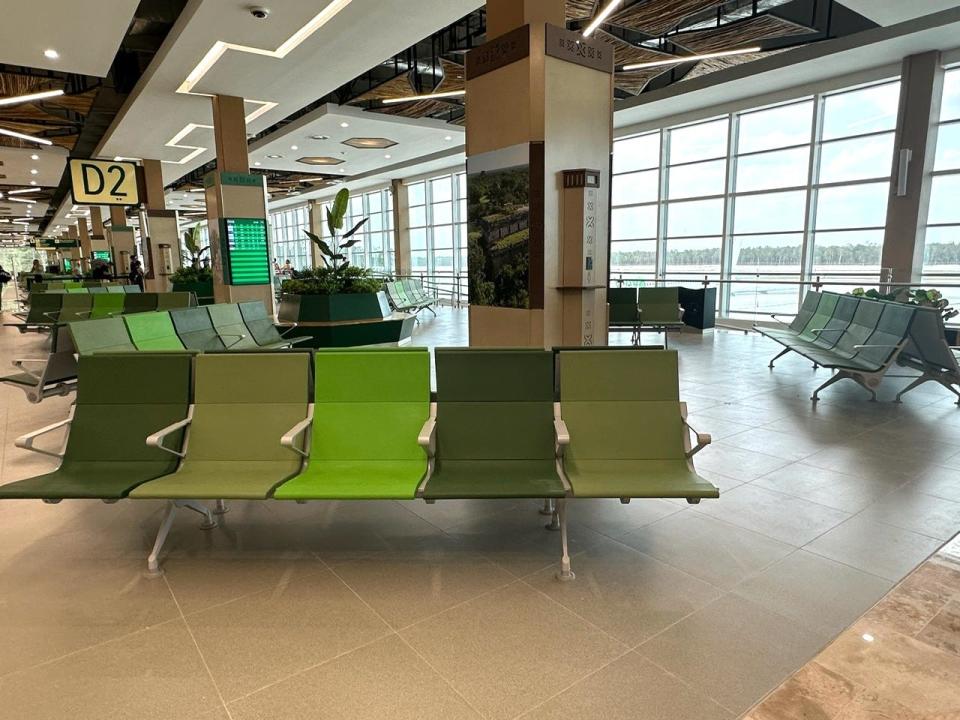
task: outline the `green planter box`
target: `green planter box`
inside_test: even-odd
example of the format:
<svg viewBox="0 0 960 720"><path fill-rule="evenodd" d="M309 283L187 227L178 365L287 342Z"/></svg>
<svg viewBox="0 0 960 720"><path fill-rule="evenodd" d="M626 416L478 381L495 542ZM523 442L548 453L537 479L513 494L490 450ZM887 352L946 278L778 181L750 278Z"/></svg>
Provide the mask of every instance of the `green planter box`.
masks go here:
<svg viewBox="0 0 960 720"><path fill-rule="evenodd" d="M197 298L199 305L204 305L213 304L214 300L213 280L207 282L172 282L172 292L193 292Z"/></svg>
<svg viewBox="0 0 960 720"><path fill-rule="evenodd" d="M392 315L385 293L381 291L377 293L359 293L328 295L293 295L285 293L281 296L278 318L281 323L332 322L349 322L361 320L383 319Z"/></svg>

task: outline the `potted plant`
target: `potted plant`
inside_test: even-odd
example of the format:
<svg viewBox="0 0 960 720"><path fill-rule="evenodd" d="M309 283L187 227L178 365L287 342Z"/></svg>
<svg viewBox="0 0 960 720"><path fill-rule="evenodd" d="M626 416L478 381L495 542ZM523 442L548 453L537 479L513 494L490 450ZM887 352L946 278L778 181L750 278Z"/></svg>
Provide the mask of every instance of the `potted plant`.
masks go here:
<svg viewBox="0 0 960 720"><path fill-rule="evenodd" d="M304 232L318 248L324 260L325 265L302 271L294 271L289 279L282 283L278 318L282 322L299 324L349 322L387 318L390 314L389 304L382 288L383 282L368 269L350 265L343 252L361 240L355 235L368 219L362 219L346 232L341 234L349 202L349 191L345 188L339 191L327 213L327 225L330 237L329 243L310 231Z"/></svg>
<svg viewBox="0 0 960 720"><path fill-rule="evenodd" d="M201 305L213 303L213 282L212 271L202 263L201 258L210 250L209 246L200 247L201 238L200 225L196 224L191 230L183 232L183 241L182 266L171 275L172 290L176 292L193 292Z"/></svg>
<svg viewBox="0 0 960 720"><path fill-rule="evenodd" d="M903 288L890 293L882 293L875 289L865 290L861 288L856 288L850 293L855 296L871 299L891 301L923 307L931 307L940 311L944 323L960 314L960 310L951 307L948 300L944 298L940 291L933 289L917 289Z"/></svg>

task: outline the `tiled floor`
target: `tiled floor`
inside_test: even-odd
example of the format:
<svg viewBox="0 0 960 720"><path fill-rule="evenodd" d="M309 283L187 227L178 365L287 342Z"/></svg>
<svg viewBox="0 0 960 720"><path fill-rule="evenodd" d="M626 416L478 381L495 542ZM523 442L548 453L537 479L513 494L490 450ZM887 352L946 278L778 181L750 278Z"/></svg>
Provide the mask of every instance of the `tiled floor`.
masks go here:
<svg viewBox="0 0 960 720"><path fill-rule="evenodd" d="M960 718L960 547L958 537L923 564L814 659L783 684L750 713L748 720L852 720L869 718L899 720Z"/></svg>
<svg viewBox="0 0 960 720"><path fill-rule="evenodd" d="M177 519L163 559L167 574L154 581L141 573L163 506L153 502L0 503L0 717L35 720L92 718L273 720L321 718L532 718L706 720L738 717L809 660L960 528L960 410L945 391L927 385L892 405L892 390L908 380L892 380L873 404L852 383L833 386L815 409L806 397L827 375L797 358L783 358L772 373L765 366L777 348L757 336L722 331L684 335L671 344L680 350L682 387L695 427L717 439L695 459L701 472L723 490L721 499L692 507L683 502L572 501L570 512L575 583L559 584L551 576L560 551L558 535L544 531L536 502L234 503L218 529L204 533L187 513ZM70 398L29 405L19 391L0 385L0 483L47 471L54 462L13 447L15 436L65 417ZM417 344L466 344L466 310L444 309L417 329ZM0 367L37 353L44 339L0 329Z"/></svg>

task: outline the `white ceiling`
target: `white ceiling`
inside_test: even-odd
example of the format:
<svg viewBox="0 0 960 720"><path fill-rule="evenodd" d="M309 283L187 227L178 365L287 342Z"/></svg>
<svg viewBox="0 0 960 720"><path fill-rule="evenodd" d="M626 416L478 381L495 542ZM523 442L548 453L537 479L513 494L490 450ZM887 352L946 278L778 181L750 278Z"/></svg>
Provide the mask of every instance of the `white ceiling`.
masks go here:
<svg viewBox="0 0 960 720"><path fill-rule="evenodd" d="M18 202L10 199L9 191L34 187L43 188L55 187L59 184L67 155L66 150L56 147L35 150L5 147L0 149L0 174L7 177L0 177L0 192L4 196L0 201L0 218L11 219L18 219L26 217L43 217L48 207L45 202L36 201L32 203ZM0 221L0 232L27 228L31 230L38 230L38 222L26 226ZM32 192L12 196L27 200L36 200ZM36 155L39 159L33 160L31 155ZM31 170L38 171L34 175Z"/></svg>
<svg viewBox="0 0 960 720"><path fill-rule="evenodd" d="M842 4L854 11L881 25L891 25L925 15L957 7L957 0L841 0Z"/></svg>
<svg viewBox="0 0 960 720"><path fill-rule="evenodd" d="M0 25L0 63L55 70L100 77L104 77L108 72L137 7L139 0L12 0L3 4ZM44 54L45 49L55 49L59 54L59 60L47 59Z"/></svg>

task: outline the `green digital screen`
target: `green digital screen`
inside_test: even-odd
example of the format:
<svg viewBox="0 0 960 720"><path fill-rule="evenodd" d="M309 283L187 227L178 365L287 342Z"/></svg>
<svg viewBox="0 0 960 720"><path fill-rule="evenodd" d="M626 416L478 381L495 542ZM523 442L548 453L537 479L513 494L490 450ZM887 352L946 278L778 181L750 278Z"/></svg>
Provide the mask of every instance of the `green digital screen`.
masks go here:
<svg viewBox="0 0 960 720"><path fill-rule="evenodd" d="M266 223L264 219L256 218L229 218L222 221L222 240L225 283L231 285L247 285L270 284L271 278Z"/></svg>
<svg viewBox="0 0 960 720"><path fill-rule="evenodd" d="M111 260L111 254L109 250L94 250L92 253L94 260L100 260L108 262L112 261Z"/></svg>
<svg viewBox="0 0 960 720"><path fill-rule="evenodd" d="M72 270L72 262L69 258L65 258L64 257L63 262L64 271L69 272Z"/></svg>

